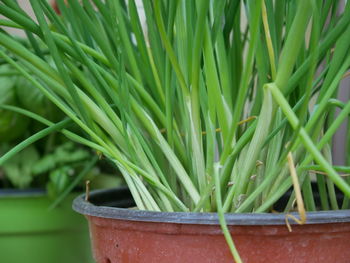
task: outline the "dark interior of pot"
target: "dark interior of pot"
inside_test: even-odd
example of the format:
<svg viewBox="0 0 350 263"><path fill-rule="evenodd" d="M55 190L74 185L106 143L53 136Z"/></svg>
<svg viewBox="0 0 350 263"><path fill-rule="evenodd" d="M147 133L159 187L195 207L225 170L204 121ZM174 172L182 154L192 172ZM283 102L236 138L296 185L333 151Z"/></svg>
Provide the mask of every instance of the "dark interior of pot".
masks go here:
<svg viewBox="0 0 350 263"><path fill-rule="evenodd" d="M292 188L278 200L273 207L273 211L274 210L278 212L284 212L284 209L289 200L290 197L293 191L292 192ZM318 210L322 210L321 207L321 201L318 187L316 183L311 183L314 199L317 212ZM340 207L341 207L344 197L344 195L340 190L336 188L336 195L339 208Z"/></svg>
<svg viewBox="0 0 350 263"><path fill-rule="evenodd" d="M127 187L122 187L124 188L119 188L117 192L116 189L113 189L101 191L94 192L99 194L94 194L90 196L89 197L89 202L97 206L105 206L110 207L127 208L134 207L135 203L129 190Z"/></svg>

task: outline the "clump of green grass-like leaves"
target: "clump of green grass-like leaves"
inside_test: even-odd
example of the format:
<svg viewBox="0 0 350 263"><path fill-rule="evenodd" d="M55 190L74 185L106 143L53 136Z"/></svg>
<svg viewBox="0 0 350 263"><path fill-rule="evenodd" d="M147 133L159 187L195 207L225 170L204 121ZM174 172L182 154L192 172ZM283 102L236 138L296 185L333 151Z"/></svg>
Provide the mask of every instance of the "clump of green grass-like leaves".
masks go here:
<svg viewBox="0 0 350 263"><path fill-rule="evenodd" d="M79 125L84 136L69 131L69 121L52 123L32 113L4 105L1 108L19 111L45 124L49 127L28 139L0 159L0 164L32 142L58 129L71 139L91 147L113 161L124 176L138 208L156 211L203 211L218 212L225 236L237 262L240 260L225 223L224 212L266 212L293 186L286 155L292 152L305 206L308 211L349 208L350 186L348 177L343 177L338 173L349 173L348 167L333 167L330 149L332 137L350 112L350 102L342 103L336 99L339 85L350 64L350 1L340 13L340 0L317 1L313 0L254 0L189 1L185 0L142 0L146 22L142 23L135 1L95 0L69 1L57 0L61 15L57 15L45 0L30 0L37 20L32 19L12 0L0 0L0 13L8 18L0 20L1 25L24 29L28 38L20 40L0 31L0 55L2 63L10 63L61 109L69 119ZM315 171L321 206L316 208L309 170ZM336 197L336 187L345 193L343 202L339 204ZM294 198L293 194L285 210L291 210ZM335 116L335 108L340 108L340 114Z"/></svg>

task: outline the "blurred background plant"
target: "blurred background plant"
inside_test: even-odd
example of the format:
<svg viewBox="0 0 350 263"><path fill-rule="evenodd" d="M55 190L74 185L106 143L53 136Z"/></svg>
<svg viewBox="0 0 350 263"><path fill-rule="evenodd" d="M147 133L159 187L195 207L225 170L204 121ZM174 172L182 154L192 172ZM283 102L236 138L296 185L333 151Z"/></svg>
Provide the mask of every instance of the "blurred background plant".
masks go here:
<svg viewBox="0 0 350 263"><path fill-rule="evenodd" d="M34 188L46 188L48 195L54 199L65 193L69 193L74 188L83 189L85 180L93 181L92 187L99 188L117 186L121 183L121 177L115 176L115 172L106 160L99 160L98 154L86 148L67 140L62 134L56 133L52 133L48 137L44 138L29 146L0 166L0 188L4 189L13 188L23 189ZM63 114L38 90L8 65L4 64L0 68L0 105L9 105L22 108L42 116L51 121L55 122L63 118ZM42 129L43 125L21 114L2 108L0 111L0 156L12 148L19 142ZM97 181L95 177L99 175Z"/></svg>

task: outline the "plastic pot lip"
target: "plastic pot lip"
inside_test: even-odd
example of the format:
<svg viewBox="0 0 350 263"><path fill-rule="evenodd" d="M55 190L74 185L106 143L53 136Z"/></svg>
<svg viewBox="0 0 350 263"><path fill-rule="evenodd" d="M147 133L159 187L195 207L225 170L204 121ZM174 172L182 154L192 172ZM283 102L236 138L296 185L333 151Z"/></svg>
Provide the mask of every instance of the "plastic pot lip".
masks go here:
<svg viewBox="0 0 350 263"><path fill-rule="evenodd" d="M43 196L47 194L45 189L41 188L31 188L27 189L0 189L0 198L15 197L21 198L31 196L29 197L39 196Z"/></svg>
<svg viewBox="0 0 350 263"><path fill-rule="evenodd" d="M77 212L89 216L131 221L163 223L188 224L213 225L219 225L219 222L217 213L176 212L161 212L147 211L124 208L113 207L104 205L95 205L93 200L100 200L97 202L110 202L107 200L103 200L103 198L118 197L130 202L130 195L127 188L100 190L93 191L88 195L91 202L85 201L85 194L77 197L73 203L73 209ZM276 214L268 213L227 213L225 217L228 225L239 225L243 226L262 225L285 225L285 213ZM335 211L330 211L308 212L306 224L316 224L339 223L343 223L350 222L350 210L337 210ZM298 213L290 213L298 218ZM292 220L290 220L291 225L296 223Z"/></svg>

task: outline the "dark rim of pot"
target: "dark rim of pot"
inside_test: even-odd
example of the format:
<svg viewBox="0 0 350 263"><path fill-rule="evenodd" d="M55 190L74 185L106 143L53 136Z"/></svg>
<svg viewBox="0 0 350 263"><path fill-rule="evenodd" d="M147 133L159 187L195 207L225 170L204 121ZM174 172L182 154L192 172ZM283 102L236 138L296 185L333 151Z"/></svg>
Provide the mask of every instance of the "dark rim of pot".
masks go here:
<svg viewBox="0 0 350 263"><path fill-rule="evenodd" d="M18 197L35 196L41 196L46 195L46 190L41 188L33 188L29 189L0 189L0 198L11 197Z"/></svg>
<svg viewBox="0 0 350 263"><path fill-rule="evenodd" d="M216 213L173 212L161 212L145 211L134 209L128 209L135 205L127 188L118 188L120 189L99 190L89 193L89 201L85 201L85 195L81 195L74 200L73 205L73 209L78 212L85 215L114 219L147 222L190 224L219 225L218 214ZM285 213L246 213L238 214L233 213L224 215L228 225L285 225ZM350 210L337 210L333 211L307 212L307 224L316 224L335 223L350 222ZM290 213L298 218L298 213ZM289 220L291 224L295 224L294 220Z"/></svg>

